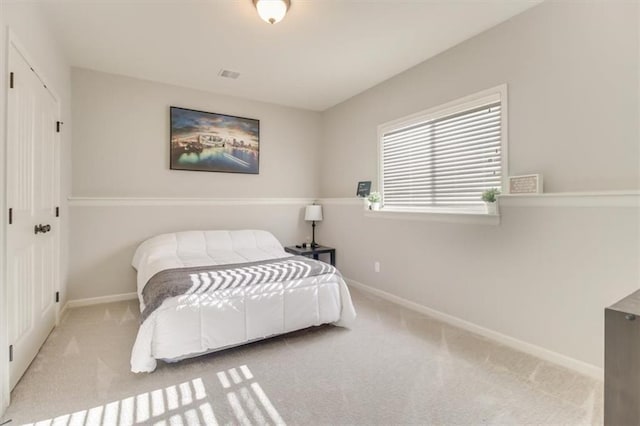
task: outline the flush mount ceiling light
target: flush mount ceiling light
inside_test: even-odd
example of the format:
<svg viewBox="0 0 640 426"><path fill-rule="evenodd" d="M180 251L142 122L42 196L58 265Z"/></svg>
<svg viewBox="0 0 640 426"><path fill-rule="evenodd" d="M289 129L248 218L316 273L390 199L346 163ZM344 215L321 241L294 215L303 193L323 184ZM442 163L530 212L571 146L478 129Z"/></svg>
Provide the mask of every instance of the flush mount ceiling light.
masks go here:
<svg viewBox="0 0 640 426"><path fill-rule="evenodd" d="M252 0L257 10L260 17L265 21L272 24L276 23L282 20L286 14L290 6L290 0Z"/></svg>

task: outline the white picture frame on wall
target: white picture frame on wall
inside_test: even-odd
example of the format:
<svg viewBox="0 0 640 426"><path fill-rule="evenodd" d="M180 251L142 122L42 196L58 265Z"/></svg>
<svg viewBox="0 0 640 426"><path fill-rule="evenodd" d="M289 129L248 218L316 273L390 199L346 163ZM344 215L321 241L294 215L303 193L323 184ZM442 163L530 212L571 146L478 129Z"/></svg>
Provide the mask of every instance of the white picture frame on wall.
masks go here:
<svg viewBox="0 0 640 426"><path fill-rule="evenodd" d="M508 194L539 194L543 193L543 176L540 174L530 174L528 175L510 176L508 179Z"/></svg>

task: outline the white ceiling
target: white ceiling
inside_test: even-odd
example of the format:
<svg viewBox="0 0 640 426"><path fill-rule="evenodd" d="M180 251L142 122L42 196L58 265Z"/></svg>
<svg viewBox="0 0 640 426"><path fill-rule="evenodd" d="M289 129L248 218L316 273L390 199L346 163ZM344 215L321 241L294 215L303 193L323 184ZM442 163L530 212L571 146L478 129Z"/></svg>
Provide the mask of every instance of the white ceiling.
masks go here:
<svg viewBox="0 0 640 426"><path fill-rule="evenodd" d="M43 4L53 32L64 48L72 65L97 70L289 106L321 111L341 102L537 4L539 0L295 0L283 22L271 26L259 18L251 0L49 0ZM221 68L241 72L238 80L223 79L217 75Z"/></svg>

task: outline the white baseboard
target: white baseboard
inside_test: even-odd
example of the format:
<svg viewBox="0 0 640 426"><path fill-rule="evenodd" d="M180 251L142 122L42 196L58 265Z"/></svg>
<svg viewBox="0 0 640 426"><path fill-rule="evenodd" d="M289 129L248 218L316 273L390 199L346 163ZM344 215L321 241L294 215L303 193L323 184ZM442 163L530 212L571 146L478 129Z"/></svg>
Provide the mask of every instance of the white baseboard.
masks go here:
<svg viewBox="0 0 640 426"><path fill-rule="evenodd" d="M451 315L427 307L375 288L369 286L351 279L345 278L348 285L391 302L421 313L441 321L491 339L511 348L524 352L542 359L565 367L598 380L603 380L604 376L604 372L602 368L593 365L544 348L503 334L498 332L475 324Z"/></svg>
<svg viewBox="0 0 640 426"><path fill-rule="evenodd" d="M67 309L72 308L95 305L98 304L108 303L121 301L137 299L137 293L132 291L131 293L127 293L104 296L89 298L69 300L64 306L62 310L61 314L65 312Z"/></svg>

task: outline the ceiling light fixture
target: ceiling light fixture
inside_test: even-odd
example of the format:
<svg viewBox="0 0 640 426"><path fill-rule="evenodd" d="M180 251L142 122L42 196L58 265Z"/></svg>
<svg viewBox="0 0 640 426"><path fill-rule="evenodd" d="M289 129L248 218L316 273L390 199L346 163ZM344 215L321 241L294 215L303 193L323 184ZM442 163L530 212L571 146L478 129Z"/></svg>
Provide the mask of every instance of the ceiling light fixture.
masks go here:
<svg viewBox="0 0 640 426"><path fill-rule="evenodd" d="M290 0L252 0L255 6L260 17L265 21L269 23L274 24L282 20L286 14L290 6Z"/></svg>

